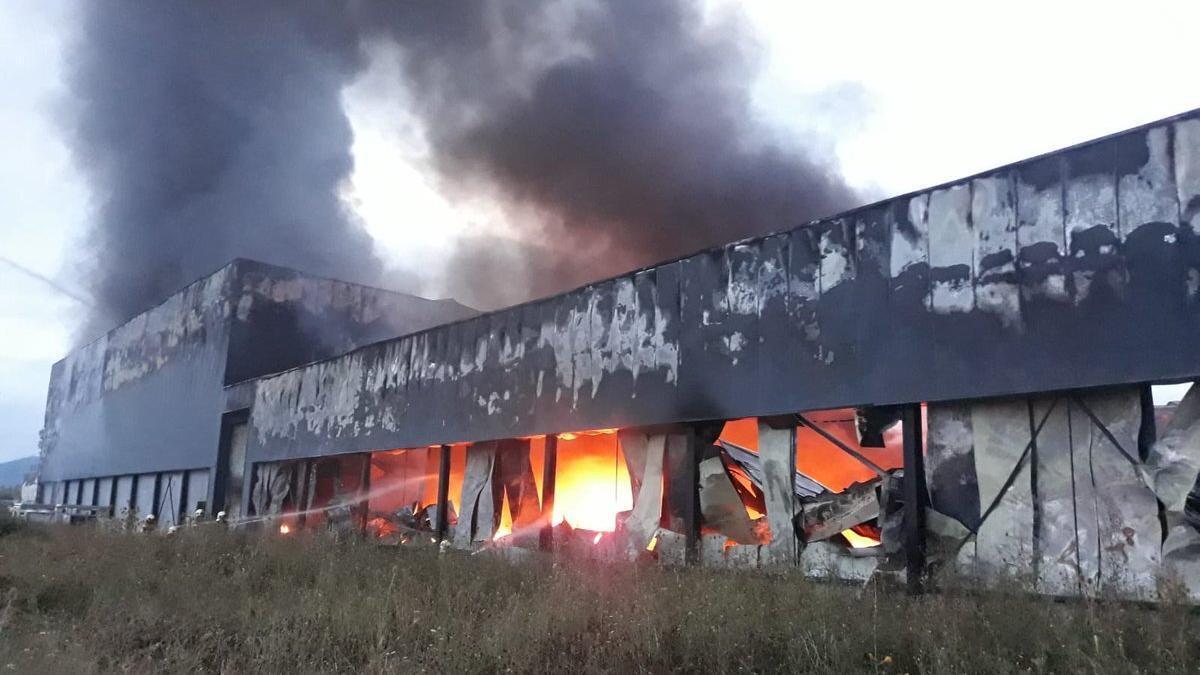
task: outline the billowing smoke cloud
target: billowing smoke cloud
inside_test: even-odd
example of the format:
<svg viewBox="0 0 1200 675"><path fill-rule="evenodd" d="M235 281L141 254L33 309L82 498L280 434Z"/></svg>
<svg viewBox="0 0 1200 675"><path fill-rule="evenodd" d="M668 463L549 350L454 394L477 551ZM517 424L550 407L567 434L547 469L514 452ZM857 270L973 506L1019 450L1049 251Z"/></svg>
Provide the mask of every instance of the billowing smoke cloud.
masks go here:
<svg viewBox="0 0 1200 675"><path fill-rule="evenodd" d="M679 0L620 0L589 5L569 13L561 4L483 3L464 13L461 3L418 3L384 13L374 24L389 27L404 51L412 90L426 121L438 168L452 185L492 184L533 218L522 222L526 241L533 242L525 255L499 255L531 287L513 289L496 263L497 249L491 238L464 242L452 267L462 296L493 305L554 291L740 237L779 229L852 206L858 200L831 168L798 147L779 142L754 118L750 98L755 62L754 43L736 16L706 23L696 3Z"/></svg>
<svg viewBox="0 0 1200 675"><path fill-rule="evenodd" d="M352 170L351 128L341 106L340 91L362 68L358 32L349 14L325 3L256 2L85 3L79 40L71 57L75 155L90 185L97 208L79 264L97 306L80 333L85 339L153 305L184 285L239 256L293 266L319 274L375 282L381 266L373 254L371 238L346 211L338 198L339 186Z"/></svg>
<svg viewBox="0 0 1200 675"><path fill-rule="evenodd" d="M380 41L399 47L412 111L424 122L436 170L450 195L486 190L511 207L518 240L489 234L463 242L447 265L455 293L465 301L494 306L554 291L723 241L784 227L852 205L857 199L830 167L797 145L781 141L755 120L749 98L756 60L752 40L736 17L708 22L690 0L624 0L590 4L509 0L399 3L349 0L344 7L321 3L130 3L89 7L72 84L81 101L76 147L101 205L92 233L92 288L105 315L93 318L97 326L132 314L233 256L255 257L356 281L379 274L369 238L343 208L337 190L352 168L349 125L340 103L340 92L362 70L366 43Z"/></svg>

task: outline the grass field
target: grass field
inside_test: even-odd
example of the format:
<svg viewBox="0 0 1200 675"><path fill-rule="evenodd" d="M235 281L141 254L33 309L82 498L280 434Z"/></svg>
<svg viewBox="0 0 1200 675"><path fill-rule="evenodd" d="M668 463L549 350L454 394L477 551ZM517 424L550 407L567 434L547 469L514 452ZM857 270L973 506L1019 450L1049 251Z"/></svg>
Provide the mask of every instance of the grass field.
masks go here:
<svg viewBox="0 0 1200 675"><path fill-rule="evenodd" d="M795 575L766 575L543 560L514 564L490 557L392 549L322 537L264 538L201 528L169 537L126 534L85 527L31 527L0 520L0 670L7 672L428 672L882 672L893 673L1034 672L1153 673L1196 672L1198 664L1197 616L1182 606L1145 607L1118 603L1057 603L1020 595L928 595L917 599L877 587L857 588L814 583Z"/></svg>

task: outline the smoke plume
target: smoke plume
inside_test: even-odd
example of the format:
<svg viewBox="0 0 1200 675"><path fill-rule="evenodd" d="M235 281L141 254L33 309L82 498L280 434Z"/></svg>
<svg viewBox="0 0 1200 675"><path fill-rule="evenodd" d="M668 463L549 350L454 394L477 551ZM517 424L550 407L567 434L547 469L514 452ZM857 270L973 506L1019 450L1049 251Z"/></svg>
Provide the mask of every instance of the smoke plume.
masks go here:
<svg viewBox="0 0 1200 675"><path fill-rule="evenodd" d="M373 282L381 267L373 252L371 238L342 206L338 188L352 169L351 128L341 106L340 91L362 67L358 32L347 12L323 3L258 2L85 3L70 81L75 102L73 147L97 205L80 265L98 309L90 315L80 337L88 338L151 306L184 285L240 256L297 267L312 273Z"/></svg>
<svg viewBox="0 0 1200 675"><path fill-rule="evenodd" d="M432 148L433 167L448 195L486 192L510 207L517 240L486 235L464 241L446 265L452 289L464 301L494 306L555 291L715 243L785 227L853 205L857 198L830 167L794 142L779 139L755 119L749 95L757 60L753 40L737 17L708 21L690 0L622 0L593 4L519 1L290 3L108 3L87 5L71 82L78 105L73 145L99 203L89 237L89 285L99 308L88 324L92 332L139 312L180 286L239 255L357 281L375 281L381 270L369 237L342 204L338 191L352 169L351 132L339 94L365 68L367 45L380 41L401 51L405 90Z"/></svg>
<svg viewBox="0 0 1200 675"><path fill-rule="evenodd" d="M372 24L386 27L404 51L410 87L424 117L440 174L453 186L492 185L515 204L540 216L517 222L530 245L523 257L509 245L505 260L524 261L510 275L528 281L528 288L510 288L493 260L497 249L489 237L464 242L451 266L461 294L488 306L552 292L711 245L790 226L852 206L858 200L833 170L798 147L782 142L755 120L749 95L756 64L753 41L736 15L706 23L696 3L679 0L620 0L579 6L574 12L557 3L479 3L466 12L459 3L418 3L386 11Z"/></svg>

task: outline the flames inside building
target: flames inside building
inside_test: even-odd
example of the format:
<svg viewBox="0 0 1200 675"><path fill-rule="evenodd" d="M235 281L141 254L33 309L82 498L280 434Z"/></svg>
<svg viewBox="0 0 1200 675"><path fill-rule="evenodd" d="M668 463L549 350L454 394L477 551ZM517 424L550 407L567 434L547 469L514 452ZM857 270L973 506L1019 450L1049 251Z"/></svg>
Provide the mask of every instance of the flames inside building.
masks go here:
<svg viewBox="0 0 1200 675"><path fill-rule="evenodd" d="M696 469L698 513L688 511L693 490L670 472L684 472L689 440L686 432L652 434L612 429L570 432L491 443L399 449L321 459L262 463L255 466L250 518L266 517L272 528L289 533L319 525L362 532L386 545L424 545L445 541L465 549L565 549L586 557L684 560L690 523L699 523L700 553L706 562L756 567L774 542L794 541L799 533L808 546L834 557L877 559L847 565L868 577L877 562L901 550L898 487L903 465L899 421L893 416L873 419L851 408L815 413L785 430L768 429L762 433L786 438L792 462L765 462L760 454L760 424L755 418L704 426ZM774 501L790 501L791 522L774 524L781 534L775 537L768 517L768 491ZM446 462L445 512L439 511L439 485ZM776 482L782 477L792 489L776 491Z"/></svg>
<svg viewBox="0 0 1200 675"><path fill-rule="evenodd" d="M740 568L800 567L809 575L859 582L885 575L917 588L930 578L988 583L1030 578L1040 592L1057 596L1109 594L1153 600L1168 581L1200 599L1200 389L1194 388L1174 407L1155 409L1152 386L1200 380L1200 211L1200 113L1195 112L785 231L643 269L560 295L484 315L459 305L370 289L244 260L235 261L55 364L48 398L37 502L25 511L154 521L146 527L168 529L196 516L288 536L326 529L401 547L430 546L508 556L535 554Z"/></svg>

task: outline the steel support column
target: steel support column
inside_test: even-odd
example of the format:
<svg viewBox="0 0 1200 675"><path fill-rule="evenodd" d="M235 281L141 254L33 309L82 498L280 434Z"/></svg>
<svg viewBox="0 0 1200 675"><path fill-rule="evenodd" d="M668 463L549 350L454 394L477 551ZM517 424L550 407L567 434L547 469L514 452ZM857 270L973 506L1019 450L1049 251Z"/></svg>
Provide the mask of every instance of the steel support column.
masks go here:
<svg viewBox="0 0 1200 675"><path fill-rule="evenodd" d="M162 478L163 474L160 472L154 474L154 485L151 511L148 515L154 515L156 526L160 516L160 502L162 491Z"/></svg>
<svg viewBox="0 0 1200 675"><path fill-rule="evenodd" d="M108 502L109 506L108 517L113 518L119 513L116 502L117 498L117 491L119 476L113 476L110 481L109 498Z"/></svg>
<svg viewBox="0 0 1200 675"><path fill-rule="evenodd" d="M143 507L138 505L137 498L139 482L139 474L131 474L130 489L130 494L126 508L131 512Z"/></svg>
<svg viewBox="0 0 1200 675"><path fill-rule="evenodd" d="M440 448L435 531L436 539L439 544L444 540L448 530L449 524L448 520L449 516L448 504L451 461L451 445L442 444Z"/></svg>
<svg viewBox="0 0 1200 675"><path fill-rule="evenodd" d="M928 495L925 478L921 404L915 404L904 407L902 414L903 454L904 465L903 482L904 506L903 518L904 548L906 556L907 588L910 593L916 594L922 592L925 563L925 533L924 510L928 503Z"/></svg>
<svg viewBox="0 0 1200 675"><path fill-rule="evenodd" d="M360 478L360 496L359 505L360 511L358 527L360 532L364 537L366 534L366 529L369 518L369 504L371 465L372 453L368 452L362 455L362 464Z"/></svg>
<svg viewBox="0 0 1200 675"><path fill-rule="evenodd" d="M685 562L690 565L700 563L700 541L701 511L699 501L699 465L701 454L696 426L689 423L685 435L685 459L682 467L685 473L683 480L686 484L688 497L684 503L683 518L686 536Z"/></svg>
<svg viewBox="0 0 1200 675"><path fill-rule="evenodd" d="M539 540L540 549L547 550L551 549L554 543L553 520L553 513L555 502L557 456L558 435L549 433L545 438L542 484L542 513L543 523L540 531Z"/></svg>
<svg viewBox="0 0 1200 675"><path fill-rule="evenodd" d="M174 523L181 526L185 524L190 516L187 507L190 495L189 490L190 477L192 472L191 470L186 470L182 472L181 481L179 502L176 506L177 516Z"/></svg>

